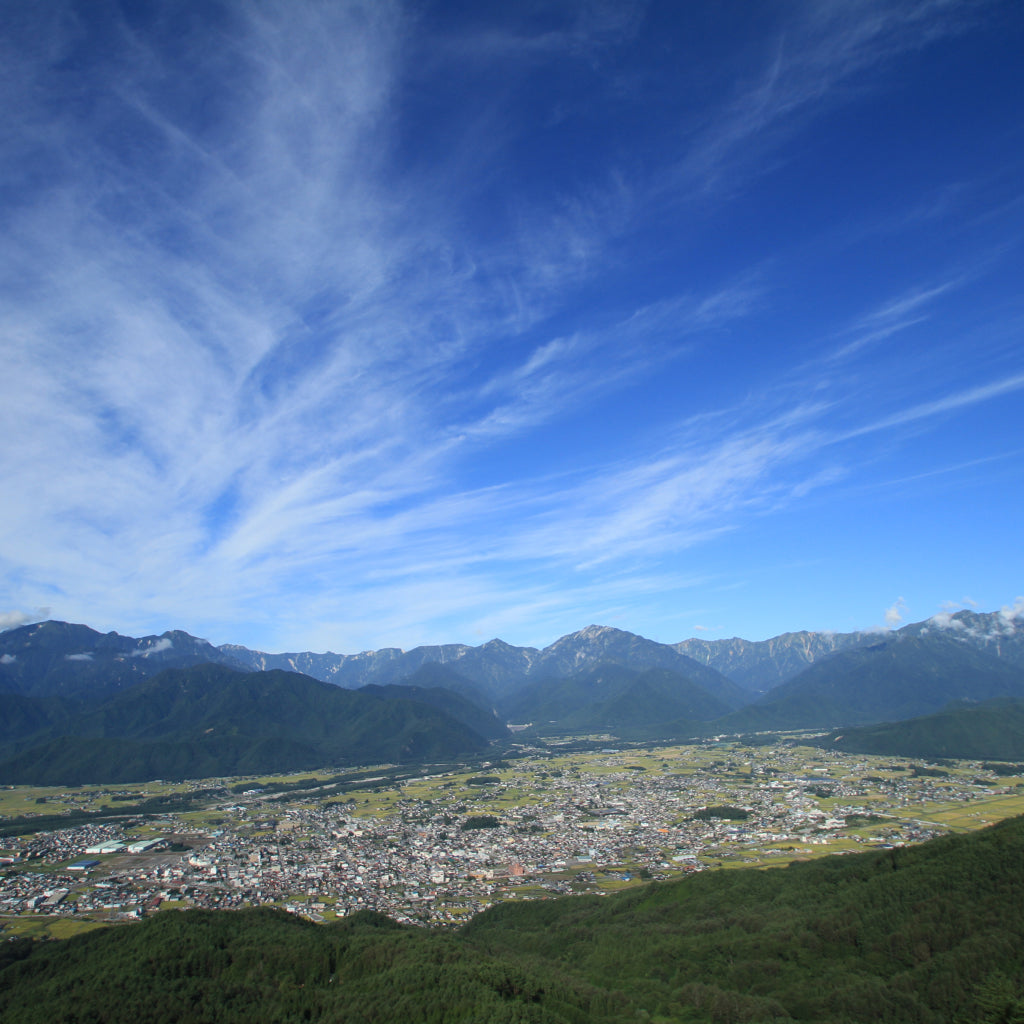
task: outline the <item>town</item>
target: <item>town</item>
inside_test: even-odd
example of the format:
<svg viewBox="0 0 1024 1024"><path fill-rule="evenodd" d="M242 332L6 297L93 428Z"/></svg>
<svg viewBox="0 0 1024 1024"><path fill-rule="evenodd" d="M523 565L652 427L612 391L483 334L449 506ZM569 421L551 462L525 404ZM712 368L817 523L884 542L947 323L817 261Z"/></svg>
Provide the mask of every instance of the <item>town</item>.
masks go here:
<svg viewBox="0 0 1024 1024"><path fill-rule="evenodd" d="M58 934L187 906L223 909L272 904L321 922L370 908L402 921L437 926L455 926L499 900L544 898L569 893L601 893L689 872L746 865L771 866L801 858L916 842L950 831L967 831L1024 811L1022 767L962 762L923 763L906 759L837 754L777 738L765 746L735 741L666 747L596 747L588 752L522 747L517 757L470 767L408 773L398 783L384 771L347 790L328 784L329 772L280 779L210 780L188 784L41 790L7 787L2 793L0 824L32 814L122 801L126 814L52 829L0 838L0 923L4 934ZM127 802L191 787L208 795L198 809L156 817L133 814Z"/></svg>

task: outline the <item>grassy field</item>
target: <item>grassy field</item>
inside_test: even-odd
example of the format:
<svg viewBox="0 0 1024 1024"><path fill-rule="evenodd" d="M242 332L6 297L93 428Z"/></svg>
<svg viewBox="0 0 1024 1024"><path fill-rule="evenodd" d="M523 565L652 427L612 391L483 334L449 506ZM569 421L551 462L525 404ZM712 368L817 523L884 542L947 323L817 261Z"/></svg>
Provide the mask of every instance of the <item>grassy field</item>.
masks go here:
<svg viewBox="0 0 1024 1024"><path fill-rule="evenodd" d="M53 918L40 915L0 918L3 929L0 933L0 940L17 937L25 937L38 939L47 938L61 939L108 926L106 922L95 921L82 918Z"/></svg>
<svg viewBox="0 0 1024 1024"><path fill-rule="evenodd" d="M920 807L919 816L922 820L938 822L953 831L970 831L1015 816L1024 814L1024 794L1015 793L1011 795L1000 795L976 801L966 805L960 802L925 804Z"/></svg>

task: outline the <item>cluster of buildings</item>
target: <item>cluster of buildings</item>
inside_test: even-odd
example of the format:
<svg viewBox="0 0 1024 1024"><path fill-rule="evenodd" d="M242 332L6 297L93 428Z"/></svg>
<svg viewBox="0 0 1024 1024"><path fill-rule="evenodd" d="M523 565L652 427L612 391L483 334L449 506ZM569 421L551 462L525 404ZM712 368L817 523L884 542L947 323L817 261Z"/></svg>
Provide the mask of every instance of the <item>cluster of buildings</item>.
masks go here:
<svg viewBox="0 0 1024 1024"><path fill-rule="evenodd" d="M17 851L18 861L44 860L53 863L71 859L107 843L121 842L122 830L119 826L108 824L87 824L82 826L56 831L39 833L18 844ZM0 858L0 865L6 859L9 863L12 858Z"/></svg>
<svg viewBox="0 0 1024 1024"><path fill-rule="evenodd" d="M632 763L630 753L611 750L584 760L524 758L497 776L472 779L455 775L383 794L354 794L331 800L297 792L278 800L254 790L217 809L218 827L189 835L184 820L169 820L164 835L142 830L142 822L82 827L32 836L7 853L13 867L0 880L0 913L140 915L163 904L220 908L275 904L320 920L370 908L404 921L455 924L501 898L539 898L554 893L609 890L629 881L704 868L727 858L752 859L845 841L895 843L925 839L945 829L913 818L908 810L933 800L970 800L996 792L987 780L900 771L880 771L877 762L847 758L841 766L810 768L789 747L767 752L730 746L723 760L696 766L669 750L660 765ZM53 864L49 873L35 865Z"/></svg>

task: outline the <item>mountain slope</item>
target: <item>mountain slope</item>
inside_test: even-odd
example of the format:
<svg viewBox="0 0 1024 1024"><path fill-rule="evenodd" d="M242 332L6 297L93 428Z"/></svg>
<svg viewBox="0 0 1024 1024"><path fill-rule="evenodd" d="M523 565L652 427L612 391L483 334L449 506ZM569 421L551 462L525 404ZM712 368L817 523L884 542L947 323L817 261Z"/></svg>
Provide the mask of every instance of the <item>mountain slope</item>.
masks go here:
<svg viewBox="0 0 1024 1024"><path fill-rule="evenodd" d="M707 708L681 712L672 689L651 682L615 707L606 706L611 697L598 688L574 693L572 708L544 709L539 682L577 677L599 666L615 665L635 673L657 669L678 674L735 710L714 724L714 731L832 727L906 718L934 712L952 699L981 700L1020 693L1019 679L1024 667L1024 604L996 612L943 614L893 632L840 634L790 633L763 642L690 640L676 645L660 644L621 630L594 625L563 637L542 650L514 647L496 639L477 647L456 644L427 646L405 652L395 648L355 655L301 654L271 655L228 645L217 648L178 631L138 640L67 623L44 623L0 633L0 695L91 700L126 690L164 668L214 660L238 666L305 668L324 680L347 687L408 683L430 689L439 685L489 709L501 706L513 720L556 720L562 729L612 728L611 723L646 729L641 719L660 722L660 735L692 735L691 724L705 719ZM56 707L20 705L10 717L61 715ZM754 704L754 684L774 687ZM718 664L741 680L748 690L711 667ZM682 651L694 653L709 664L694 660Z"/></svg>
<svg viewBox="0 0 1024 1024"><path fill-rule="evenodd" d="M427 662L408 677L397 680L395 685L417 687L430 689L439 688L455 693L482 708L490 708L493 702L483 687L471 681L451 667L437 663ZM391 684L368 684L372 685L393 685Z"/></svg>
<svg viewBox="0 0 1024 1024"><path fill-rule="evenodd" d="M353 692L385 699L397 699L419 704L442 712L487 739L493 740L509 737L509 731L501 719L492 711L487 711L455 691L442 686L423 686L413 684L411 680L418 678L416 673L408 683L381 685L371 684Z"/></svg>
<svg viewBox="0 0 1024 1024"><path fill-rule="evenodd" d="M951 614L943 613L921 622L909 624L893 632L863 631L844 633L803 631L787 633L762 641L749 641L737 638L719 640L689 639L674 645L675 649L717 670L744 687L757 692L764 692L796 676L812 665L839 651L876 644L882 638L941 636L952 638L1007 662L1024 666L1024 605L1019 603L996 612L982 613L964 610Z"/></svg>
<svg viewBox="0 0 1024 1024"><path fill-rule="evenodd" d="M403 681L428 665L450 666L489 695L503 693L527 676L537 651L531 648L518 648L495 639L479 647L456 644L423 646L407 651L391 648L351 655L302 653L270 654L232 645L221 646L220 651L256 670L275 668L301 672L350 689L372 684L382 685Z"/></svg>
<svg viewBox="0 0 1024 1024"><path fill-rule="evenodd" d="M749 701L749 696L719 672L679 652L669 645L661 644L619 629L592 625L561 638L541 652L531 666L531 676L564 678L593 666L615 664L636 670L665 669L679 674L735 708Z"/></svg>
<svg viewBox="0 0 1024 1024"><path fill-rule="evenodd" d="M1019 602L1013 608L1004 608L997 612L982 613L965 610L952 614L940 614L920 623L911 624L899 630L899 635L916 637L945 636L1011 664L1024 666L1024 603Z"/></svg>
<svg viewBox="0 0 1024 1024"><path fill-rule="evenodd" d="M1024 696L1024 670L942 633L922 636L891 635L869 646L842 651L811 666L796 677L770 691L762 700L720 721L721 731L741 731L751 729L794 729L856 725L906 719L935 712L954 701L981 701L1004 696Z"/></svg>
<svg viewBox="0 0 1024 1024"><path fill-rule="evenodd" d="M278 671L245 674L223 666L207 665L191 669L171 669L97 704L78 706L77 713L59 721L52 721L23 739L19 749L9 745L0 768L0 782L50 784L139 781L156 777L194 777L299 769L325 765L440 759L485 748L485 738L441 710L408 700L390 699L341 689L297 674Z"/></svg>
<svg viewBox="0 0 1024 1024"><path fill-rule="evenodd" d="M608 662L560 679L542 679L531 683L502 706L509 721L534 724L534 730L540 733L610 731L622 737L656 736L665 722L673 719L710 720L729 712L730 705L681 673L661 668L639 670Z"/></svg>
<svg viewBox="0 0 1024 1024"><path fill-rule="evenodd" d="M176 630L137 639L114 633L102 634L84 625L49 621L0 632L0 694L11 693L34 697L96 698L123 690L168 668L182 668L211 663L223 664L242 669L242 664L205 641Z"/></svg>
<svg viewBox="0 0 1024 1024"><path fill-rule="evenodd" d="M278 668L301 673L348 688L401 682L431 665L452 669L477 689L471 700L483 694L489 702L509 695L531 680L548 677L563 678L600 663L612 662L636 669L663 668L678 671L737 706L750 702L752 694L773 688L836 653L899 637L920 639L945 636L1011 664L1024 665L1024 603L992 613L962 612L939 615L892 632L818 633L805 631L788 633L764 641L692 639L665 645L611 627L591 626L560 638L544 649L516 647L496 639L476 647L459 644L425 646L406 651L394 647L351 655L307 652L273 655L229 644L217 648L177 630L138 640L113 633L104 635L79 625L51 622L0 632L0 691L40 696L123 688L164 668L211 662L256 670Z"/></svg>
<svg viewBox="0 0 1024 1024"><path fill-rule="evenodd" d="M674 645L677 650L718 671L743 687L756 693L767 691L795 676L816 662L838 651L868 644L878 639L878 634L859 632L844 634L801 631L781 635L767 640L754 642L737 638L711 641L700 639L689 639Z"/></svg>
<svg viewBox="0 0 1024 1024"><path fill-rule="evenodd" d="M936 714L903 721L839 730L813 741L824 748L849 752L932 759L952 758L1019 762L1024 760L1024 701L1003 699L971 707L950 708Z"/></svg>

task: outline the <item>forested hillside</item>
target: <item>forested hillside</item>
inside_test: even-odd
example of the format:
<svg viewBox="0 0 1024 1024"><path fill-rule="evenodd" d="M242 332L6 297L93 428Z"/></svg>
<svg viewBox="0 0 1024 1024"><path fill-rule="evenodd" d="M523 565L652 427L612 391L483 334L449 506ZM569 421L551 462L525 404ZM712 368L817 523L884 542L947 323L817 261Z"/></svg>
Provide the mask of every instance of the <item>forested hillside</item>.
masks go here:
<svg viewBox="0 0 1024 1024"><path fill-rule="evenodd" d="M709 872L612 896L504 904L479 916L459 933L440 933L399 926L377 915L361 914L334 925L320 926L274 911L160 913L140 925L93 932L67 941L36 944L23 940L0 945L0 1017L8 1024L63 1021L146 1022L284 1022L288 1021L533 1022L697 1021L912 1022L919 1024L1013 1021L1024 1015L1024 974L1019 953L1024 946L1024 819L1015 819L974 834L938 839L924 845L794 864L786 869Z"/></svg>
<svg viewBox="0 0 1024 1024"><path fill-rule="evenodd" d="M953 758L972 760L1024 761L1024 700L1001 699L965 707L951 707L936 714L903 721L836 730L816 741L820 746L841 751L932 759Z"/></svg>
<svg viewBox="0 0 1024 1024"><path fill-rule="evenodd" d="M0 722L0 778L4 783L46 785L136 781L157 778L205 777L298 770L325 764L343 765L434 760L485 749L489 742L461 719L434 702L421 702L412 689L396 688L397 693L377 695L346 690L298 674L276 670L250 674L210 663L187 669L170 669L94 703L3 696L0 705L13 707L18 714ZM452 694L449 703L466 703Z"/></svg>

